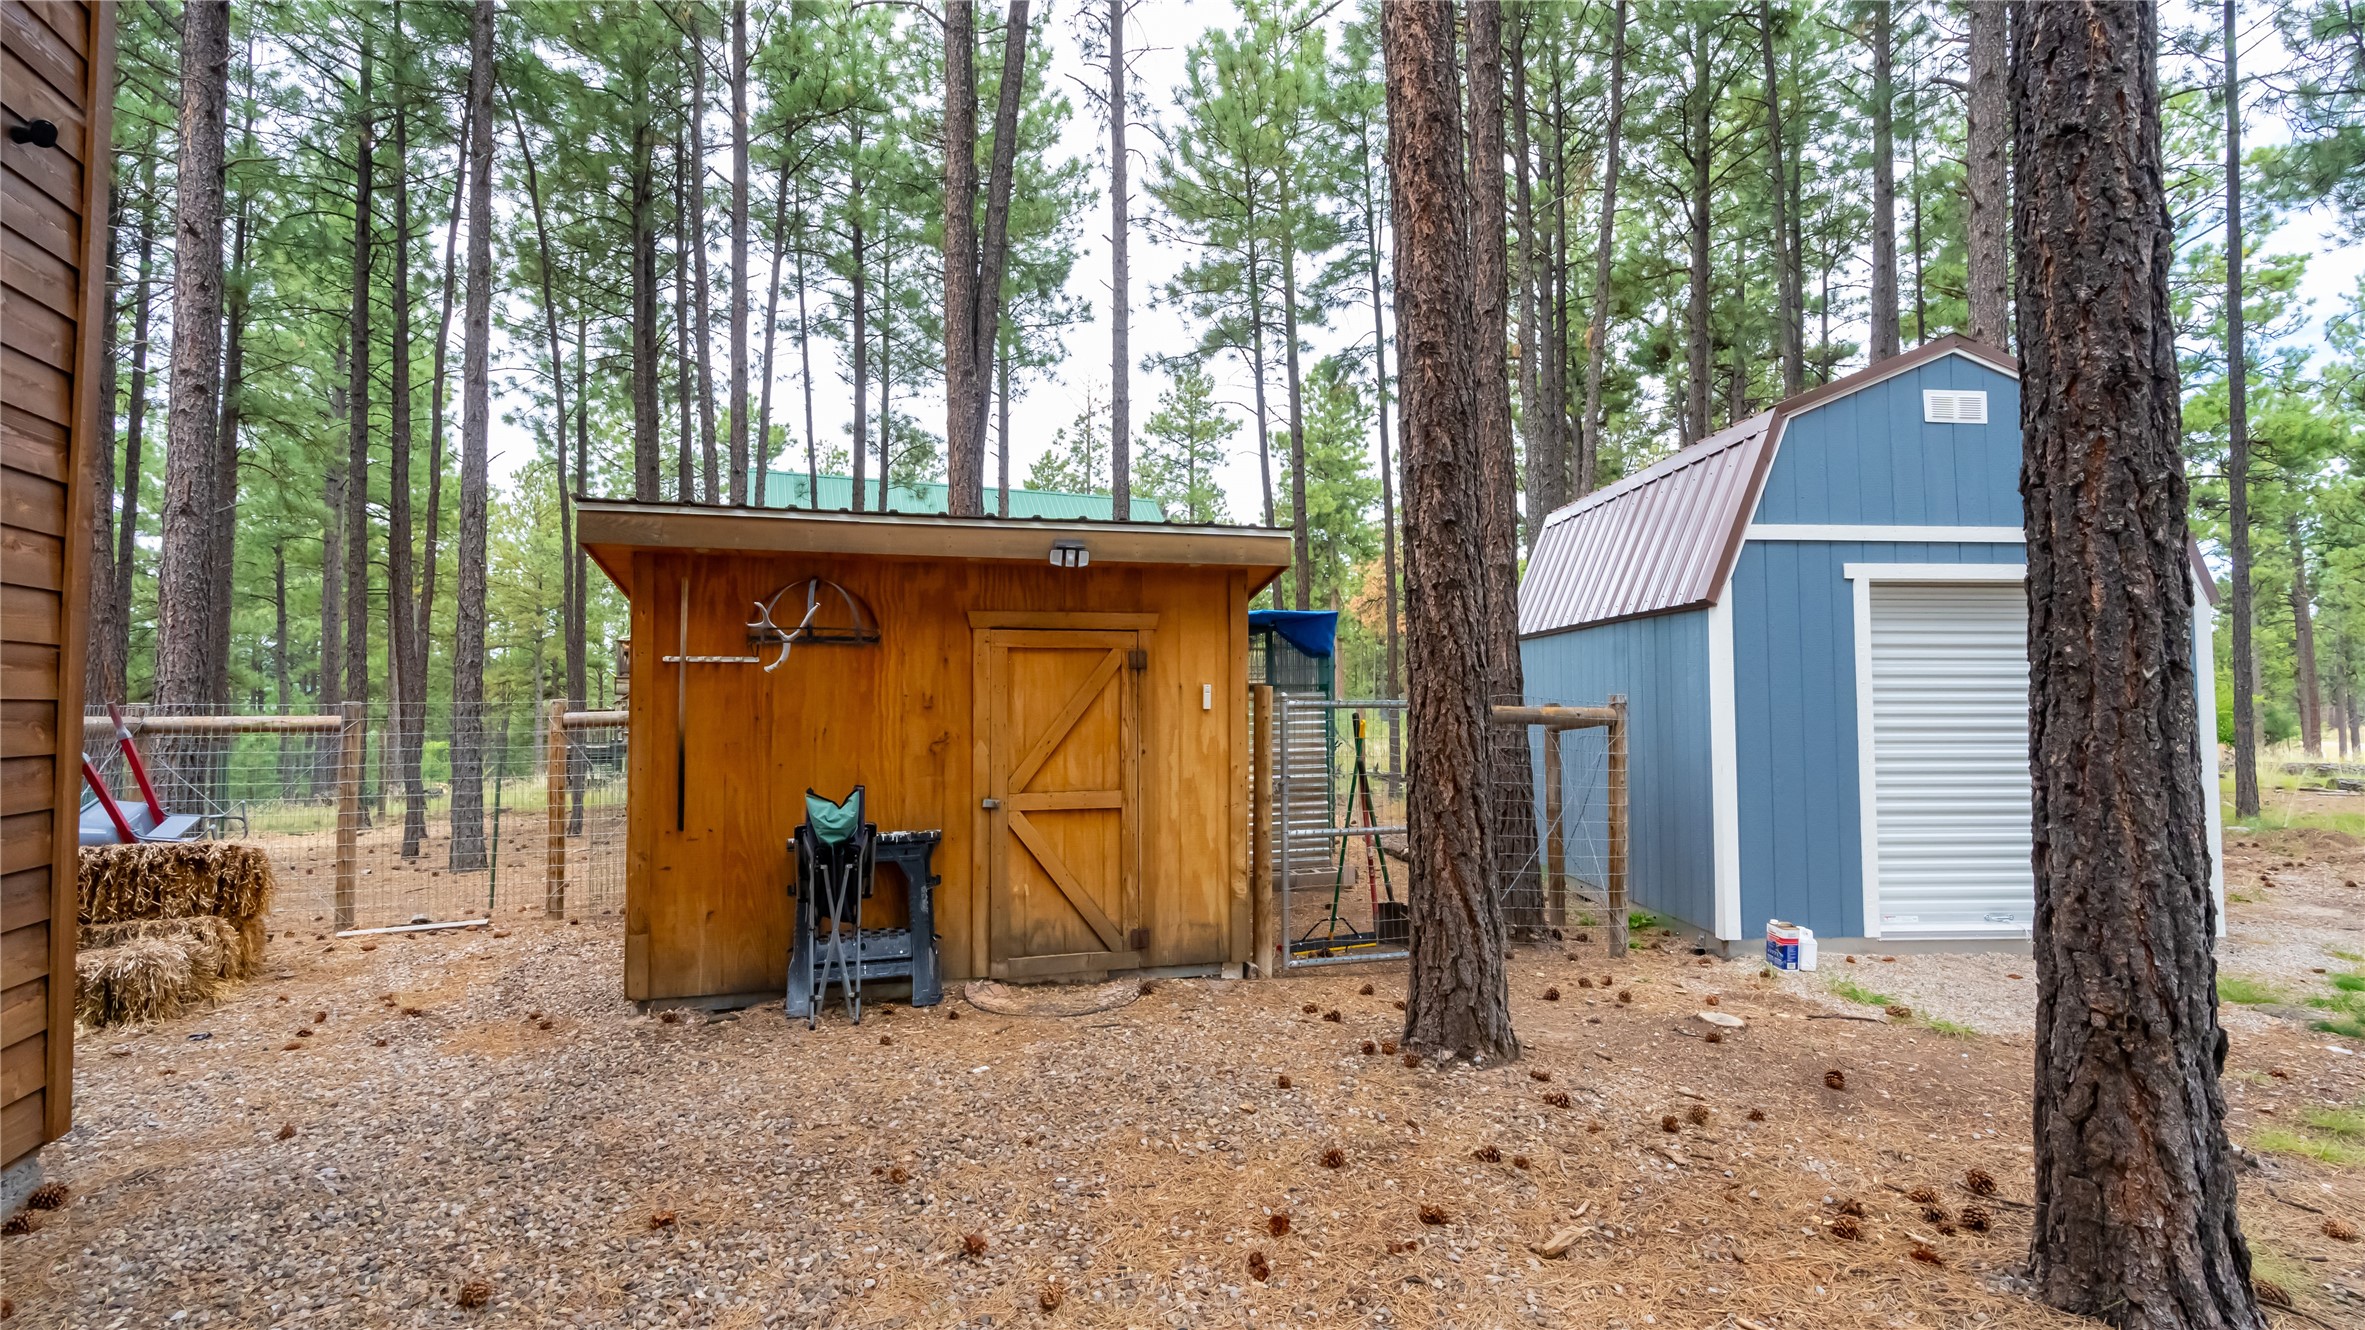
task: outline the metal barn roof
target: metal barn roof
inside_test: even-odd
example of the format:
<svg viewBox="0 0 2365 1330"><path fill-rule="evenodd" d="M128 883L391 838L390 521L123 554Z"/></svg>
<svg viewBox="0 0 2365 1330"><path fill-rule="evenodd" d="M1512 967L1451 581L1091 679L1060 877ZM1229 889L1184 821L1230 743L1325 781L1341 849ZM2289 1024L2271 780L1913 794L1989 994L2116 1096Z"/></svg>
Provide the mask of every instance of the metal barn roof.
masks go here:
<svg viewBox="0 0 2365 1330"><path fill-rule="evenodd" d="M1673 610L1712 600L1733 555L1764 475L1776 412L1755 415L1550 515L1532 553L1520 591L1518 632L1530 635Z"/></svg>
<svg viewBox="0 0 2365 1330"><path fill-rule="evenodd" d="M1524 637L1713 604L1738 555L1787 419L1949 355L1961 355L2016 377L2018 364L2008 353L1958 335L1947 335L1788 399L1548 515L1519 589L1518 631ZM2219 596L2197 542L2187 541L2197 590L2213 606Z"/></svg>

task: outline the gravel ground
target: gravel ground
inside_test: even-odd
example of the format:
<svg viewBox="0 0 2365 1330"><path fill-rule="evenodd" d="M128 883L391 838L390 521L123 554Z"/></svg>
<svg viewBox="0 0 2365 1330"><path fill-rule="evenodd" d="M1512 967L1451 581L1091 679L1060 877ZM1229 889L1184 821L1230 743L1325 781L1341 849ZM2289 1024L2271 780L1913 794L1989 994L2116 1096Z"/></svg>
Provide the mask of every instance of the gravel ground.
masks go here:
<svg viewBox="0 0 2365 1330"><path fill-rule="evenodd" d="M1510 969L1523 1061L1494 1069L1409 1068L1377 1049L1399 1026L1400 974L1375 967L1270 984L1163 980L1129 1006L1061 1019L898 1007L810 1032L769 1008L716 1018L640 1016L619 995L620 925L612 918L560 925L520 919L501 930L334 944L305 930L273 940L266 975L207 1012L138 1031L86 1034L78 1050L77 1129L46 1157L74 1200L0 1247L0 1279L19 1324L39 1326L933 1326L1469 1325L1703 1326L2067 1326L1998 1282L2026 1249L2027 1036L1952 1037L1914 1024L1812 1019L1849 1004L1750 962L1700 963L1669 942L1624 959L1523 949ZM2365 1101L2365 1070L2288 1021L2237 1034L2228 1077L2237 1139L2315 1107ZM2365 1321L2365 1250L2315 1235L2313 1214L2245 1190L2253 1247L2297 1270L2295 1294L2333 1323ZM2356 1170L2274 1155L2253 1178L2365 1228L2365 1186ZM1990 1231L1945 1233L1899 1193L1928 1184L1957 1212L1974 1165L2002 1182ZM1858 958L1899 994L1980 984L1972 963ZM1870 1211L1859 1243L1829 1236L1834 1201L1853 1195ZM1709 1043L1709 1009L1746 1022ZM1530 1249L1558 1232L1570 1249L1549 1261ZM1925 1240L1944 1265L1907 1258Z"/></svg>

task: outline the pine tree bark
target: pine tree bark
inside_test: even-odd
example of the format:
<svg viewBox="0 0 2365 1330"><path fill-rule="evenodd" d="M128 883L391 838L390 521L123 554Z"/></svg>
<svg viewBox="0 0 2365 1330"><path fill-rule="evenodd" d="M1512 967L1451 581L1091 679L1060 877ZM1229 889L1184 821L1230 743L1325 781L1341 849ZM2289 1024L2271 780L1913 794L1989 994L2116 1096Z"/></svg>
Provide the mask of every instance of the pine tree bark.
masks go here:
<svg viewBox="0 0 2365 1330"><path fill-rule="evenodd" d="M2014 7L2011 74L2020 193L2015 210L2028 579L2037 1013L2032 1279L2040 1298L2063 1310L2128 1328L2262 1327L2236 1213L2236 1187L2218 1078L2227 1046L2216 1010L2210 855L2201 762L2175 328L2168 282L2175 249L2163 180L2155 10L2137 5L2023 3Z"/></svg>
<svg viewBox="0 0 2365 1330"><path fill-rule="evenodd" d="M1288 401L1293 554L1291 577L1295 610L1311 609L1311 538L1306 489L1302 380L1300 366L1297 288L1295 267L1296 249L1287 229L1294 227L1292 201L1285 185L1277 213L1285 230L1279 258L1283 281L1283 310L1284 363Z"/></svg>
<svg viewBox="0 0 2365 1330"><path fill-rule="evenodd" d="M698 15L703 6L687 7L692 62L691 114L686 135L686 156L680 166L682 187L686 190L688 209L686 234L677 228L677 235L691 256L695 271L693 345L695 352L697 413L703 491L698 497L709 503L719 502L722 496L712 368L712 313L705 205L706 145L703 135L707 76L706 54ZM693 497L686 485L680 496L686 501Z"/></svg>
<svg viewBox="0 0 2365 1330"><path fill-rule="evenodd" d="M1534 10L1522 9L1509 54L1511 144L1514 209L1512 227L1518 238L1518 263L1515 282L1518 295L1517 330L1520 418L1526 445L1526 491L1528 507L1525 542L1531 552L1548 515L1565 503L1566 459L1555 458L1560 423L1544 410L1541 395L1542 348L1537 335L1537 287L1547 261L1538 244L1533 197L1526 36L1534 20Z"/></svg>
<svg viewBox="0 0 2365 1330"><path fill-rule="evenodd" d="M422 765L424 678L413 681L413 673L423 671L416 616L413 547L411 450L413 443L411 364L410 210L408 180L407 92L393 104L392 200L394 232L391 282L387 504L390 721L386 728L405 802L399 856L406 860L419 858L425 835L426 805ZM405 48L399 0L392 10L397 50ZM421 704L414 710L413 693Z"/></svg>
<svg viewBox="0 0 2365 1330"><path fill-rule="evenodd" d="M633 128L629 182L630 200L632 380L634 484L634 499L645 502L660 499L661 486L659 380L661 354L659 338L656 258L655 163L656 131L650 118L647 79L637 72L631 90L638 117Z"/></svg>
<svg viewBox="0 0 2365 1330"><path fill-rule="evenodd" d="M2293 566L2288 598L2294 621L2293 647L2296 670L2296 688L2303 753L2310 758L2322 757L2323 709L2316 652L2315 629L2306 547L2298 514L2294 511L2285 517L2287 548Z"/></svg>
<svg viewBox="0 0 2365 1330"><path fill-rule="evenodd" d="M1870 360L1876 364L1901 353L1895 198L1895 173L1893 127L1893 17L1889 0L1871 0L1870 40L1872 55L1871 107L1873 196L1872 203L1872 267L1870 301Z"/></svg>
<svg viewBox="0 0 2365 1330"><path fill-rule="evenodd" d="M858 513L865 508L868 373L869 369L867 315L868 276L863 219L863 194L861 170L862 129L858 123L852 130L853 166L848 183L847 212L849 216L851 321L853 423L851 432L852 476L851 508ZM958 513L957 499L948 497L948 508ZM820 502L817 488L812 492L816 508ZM950 490L958 493L957 483Z"/></svg>
<svg viewBox="0 0 2365 1330"><path fill-rule="evenodd" d="M1792 233L1789 221L1785 136L1779 74L1775 52L1775 24L1771 0L1760 0L1758 18L1762 75L1767 113L1767 146L1775 264L1777 271L1778 309L1777 343L1784 398L1804 392L1803 307L1799 266L1790 245Z"/></svg>
<svg viewBox="0 0 2365 1330"><path fill-rule="evenodd" d="M98 394L100 405L93 460L93 518L91 522L90 609L87 631L85 691L86 707L127 700L121 662L111 662L109 648L116 634L116 620L127 617L129 607L116 599L114 530L118 385L117 367L121 359L121 246L125 228L124 183L118 176L110 186L108 242L105 267Z"/></svg>
<svg viewBox="0 0 2365 1330"><path fill-rule="evenodd" d="M781 164L771 236L771 252L767 285L762 360L764 377L760 391L760 405L754 437L752 464L753 478L748 500L758 507L768 503L768 480L772 443L771 429L773 392L777 375L775 348L789 199L790 163L784 158Z"/></svg>
<svg viewBox="0 0 2365 1330"><path fill-rule="evenodd" d="M472 12L469 96L471 141L468 168L468 249L463 338L461 476L452 695L452 773L450 869L470 872L487 866L483 813L484 729L484 657L486 621L490 395L489 391L493 134L491 120L494 71L494 0L476 0Z"/></svg>
<svg viewBox="0 0 2365 1330"><path fill-rule="evenodd" d="M948 0L944 8L943 225L948 512L974 515L982 504L982 494L973 508L965 492L982 488L982 458L972 458L967 447L969 425L979 391L975 317L979 281L976 206L978 187L976 160L977 116L975 5L969 0Z"/></svg>
<svg viewBox="0 0 2365 1330"><path fill-rule="evenodd" d="M1500 0L1470 0L1467 21L1471 226L1473 426L1476 436L1481 514L1480 528L1486 700L1512 703L1525 697L1517 631L1517 590L1520 546L1517 483L1518 459L1512 424L1507 356L1509 281L1507 246L1502 6ZM1539 884L1531 869L1536 838L1529 790L1533 779L1525 729L1488 724L1490 811L1496 857L1489 864L1498 885L1525 898Z"/></svg>
<svg viewBox="0 0 2365 1330"><path fill-rule="evenodd" d="M1128 185L1127 124L1123 30L1127 0L1108 0L1107 43L1111 188L1111 262L1112 266L1111 405L1112 517L1121 522L1131 517L1129 418L1130 397L1129 308L1130 293L1128 244L1130 195Z"/></svg>
<svg viewBox="0 0 2365 1330"><path fill-rule="evenodd" d="M1413 860L1409 886L1411 950L1404 1042L1410 1052L1442 1057L1510 1059L1520 1052L1509 1020L1502 912L1490 884L1486 788L1485 648L1469 627L1485 613L1481 499L1471 399L1469 213L1452 8L1442 4L1393 4L1382 8L1393 210L1409 582L1410 728L1422 738L1410 755L1408 835Z"/></svg>
<svg viewBox="0 0 2365 1330"><path fill-rule="evenodd" d="M698 499L694 423L696 419L693 402L700 394L694 389L691 324L692 297L689 254L692 244L690 225L689 180L694 169L684 135L675 136L674 316L677 429L676 466L676 499L687 504Z"/></svg>
<svg viewBox="0 0 2365 1330"><path fill-rule="evenodd" d="M2231 624L2235 808L2237 818L2256 818L2260 812L2257 658L2255 647L2254 564L2251 541L2249 498L2250 448L2248 439L2244 289L2245 242L2241 172L2241 128L2237 0L2224 0L2222 25L2225 62L2225 148L2226 278L2224 304L2228 393L2228 520L2230 568L2229 613Z"/></svg>
<svg viewBox="0 0 2365 1330"><path fill-rule="evenodd" d="M1974 340L2007 350L2010 342L2006 240L2010 206L2006 148L2010 133L2006 81L2007 8L2003 3L1968 4L1969 83L1966 164L1968 335Z"/></svg>
<svg viewBox="0 0 2365 1330"><path fill-rule="evenodd" d="M553 287L554 267L537 171L528 137L513 102L506 98L516 134L535 228L540 294L549 354L553 402L552 446L560 531L562 583L561 632L565 642L567 702L571 709L582 708L582 656L585 647L576 631L575 606L583 591L576 581L573 498L568 485L568 420L565 365L558 312ZM567 746L566 786L579 797L583 774L575 745Z"/></svg>
<svg viewBox="0 0 2365 1330"><path fill-rule="evenodd" d="M1714 75L1710 55L1715 19L1713 12L1695 9L1690 32L1690 84L1686 96L1685 155L1689 169L1689 189L1685 199L1689 256L1686 312L1687 376L1683 443L1696 442L1708 434L1713 348L1712 268Z"/></svg>
<svg viewBox="0 0 2365 1330"><path fill-rule="evenodd" d="M210 566L221 571L223 585L212 599L207 651L210 670L209 694L226 702L230 696L229 668L232 608L231 580L235 570L241 469L239 439L242 424L245 344L250 315L248 253L253 191L242 189L232 224L231 259L224 279L225 346L215 439L218 457L214 468L220 489L211 515L212 531ZM244 157L255 157L252 38L250 33L244 58L246 91L241 144ZM209 789L214 800L227 799L229 742L218 738L209 744ZM225 200L227 196L227 161L225 157Z"/></svg>
<svg viewBox="0 0 2365 1330"><path fill-rule="evenodd" d="M367 704L370 697L369 664L369 602L368 511L370 447L371 331L370 281L374 259L374 156L376 151L373 93L374 59L366 30L359 49L355 204L347 387L348 430L341 532L345 547L342 699Z"/></svg>
<svg viewBox="0 0 2365 1330"><path fill-rule="evenodd" d="M439 312L431 368L429 450L427 466L428 488L420 557L420 589L413 658L405 672L416 741L424 746L425 684L429 663L438 575L449 333L458 278L458 239L468 177L467 162L473 138L473 107L464 107L446 239ZM579 582L581 551L577 551Z"/></svg>
<svg viewBox="0 0 2365 1330"><path fill-rule="evenodd" d="M1382 552L1385 623L1384 638L1385 697L1404 697L1401 667L1397 490L1388 407L1390 392L1380 258L1380 182L1371 168L1373 149L1368 118L1363 122L1357 157L1361 172L1366 273L1374 327L1373 381L1383 507ZM1391 795L1402 787L1401 711L1390 709L1388 716L1388 771Z"/></svg>
<svg viewBox="0 0 2365 1330"><path fill-rule="evenodd" d="M156 642L156 702L169 707L222 702L212 691L216 672L207 656L216 595L226 594L226 580L211 564L214 537L211 514L220 497L217 400L223 293L224 156L227 108L228 4L199 3L186 6L182 19L173 328Z"/></svg>
<svg viewBox="0 0 2365 1330"><path fill-rule="evenodd" d="M747 16L745 0L732 0L732 51L733 175L731 205L732 282L729 311L731 348L729 455L729 502L736 507L747 504L750 466L748 323L750 308L748 260L749 246L749 178L747 81L748 71Z"/></svg>
<svg viewBox="0 0 2365 1330"><path fill-rule="evenodd" d="M148 393L148 366L153 308L153 262L155 219L149 209L154 181L152 166L143 170L143 203L141 211L124 447L121 509L116 530L116 556L111 566L115 580L112 601L120 609L111 622L106 648L108 677L124 682L116 695L128 700L129 623L132 616L137 549L136 541L143 474L143 445Z"/></svg>
<svg viewBox="0 0 2365 1330"><path fill-rule="evenodd" d="M796 256L800 370L800 381L803 400L808 476L808 506L817 509L819 505L817 436L815 422L815 396L810 351L810 333L807 307L805 214L800 185L797 203L798 237Z"/></svg>

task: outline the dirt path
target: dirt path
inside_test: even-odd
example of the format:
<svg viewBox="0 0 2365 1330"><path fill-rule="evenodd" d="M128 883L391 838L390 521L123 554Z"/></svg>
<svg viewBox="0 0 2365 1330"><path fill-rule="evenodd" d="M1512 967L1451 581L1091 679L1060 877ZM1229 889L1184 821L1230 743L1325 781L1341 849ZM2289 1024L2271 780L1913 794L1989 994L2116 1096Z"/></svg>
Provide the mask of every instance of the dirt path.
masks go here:
<svg viewBox="0 0 2365 1330"><path fill-rule="evenodd" d="M77 1130L48 1158L75 1197L36 1233L0 1243L0 1281L26 1326L264 1325L1123 1326L1305 1325L1702 1327L2065 1326L1998 1282L2024 1253L2029 1187L2028 1039L2021 1034L1948 1035L1918 1022L1812 1019L1852 1004L1741 962L1704 963L1667 945L1620 960L1523 950L1511 971L1524 1061L1486 1070L1410 1068L1376 1050L1398 1028L1396 973L1333 971L1271 985L1169 980L1125 1008L1062 1020L997 1017L960 1002L805 1029L769 1008L717 1019L641 1017L620 996L620 925L595 915L574 926L517 918L493 931L337 943L301 930L274 940L265 976L211 1011L141 1031L86 1035L78 1053ZM2348 1040L2237 1010L2228 1079L2236 1140L2278 1142L2245 1177L2245 1223L2264 1271L2332 1324L2365 1322L2365 1248L2323 1235L2327 1216L2365 1229L2365 1121L2353 1137L2309 1123L2365 1099L2365 1059L2324 1051ZM2228 969L2335 897L2351 845L2262 848L2291 883L2237 906ZM1854 1242L1830 1229L1849 1197L1866 1211ZM1974 1167L1994 1176L2000 1195L1982 1202L1962 1185ZM1747 1022L1710 1043L1709 1009ZM1558 1231L1571 1245L1557 1260L1529 1250ZM460 1290L483 1279L488 1305L462 1311ZM1991 1211L1986 1232L1965 1228L1973 1203ZM1919 961L1860 965L1911 978ZM1934 1190L1936 1217L1903 1193Z"/></svg>

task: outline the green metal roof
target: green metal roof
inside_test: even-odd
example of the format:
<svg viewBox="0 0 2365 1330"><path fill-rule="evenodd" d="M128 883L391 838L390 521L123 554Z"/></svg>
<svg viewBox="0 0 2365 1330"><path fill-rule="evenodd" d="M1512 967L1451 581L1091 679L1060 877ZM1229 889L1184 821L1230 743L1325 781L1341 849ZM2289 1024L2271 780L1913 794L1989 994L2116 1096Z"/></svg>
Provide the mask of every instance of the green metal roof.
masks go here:
<svg viewBox="0 0 2365 1330"><path fill-rule="evenodd" d="M763 507L850 511L853 507L853 483L848 476L824 474L819 477L819 504L810 502L808 478L803 472L772 472L766 476ZM1015 489L1009 490L1009 517L1062 520L1110 520L1111 497ZM923 482L916 485L890 484L886 512L944 514L948 509L948 485L936 482ZM1131 520L1138 522L1165 522L1167 517L1156 500L1137 497L1131 500ZM1000 489L988 485L984 494L984 510L988 515L999 514ZM876 480L864 483L864 508L877 511Z"/></svg>

